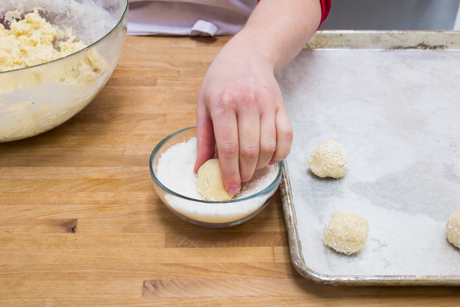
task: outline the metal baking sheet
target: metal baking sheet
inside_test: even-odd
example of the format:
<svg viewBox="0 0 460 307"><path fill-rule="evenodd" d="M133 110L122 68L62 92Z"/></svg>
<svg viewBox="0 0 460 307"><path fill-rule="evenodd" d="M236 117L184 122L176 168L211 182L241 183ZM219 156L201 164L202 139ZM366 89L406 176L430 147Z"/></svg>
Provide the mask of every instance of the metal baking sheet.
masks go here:
<svg viewBox="0 0 460 307"><path fill-rule="evenodd" d="M446 239L446 220L453 211L460 207L460 32L338 32L318 32L298 57L276 74L294 130L294 140L291 153L287 159L281 188L292 261L299 273L320 283L336 285L460 285L460 250L452 246ZM369 220L370 230L366 245L359 253L349 256L337 253L324 245L322 232L325 221L329 215L338 210L352 210ZM346 175L338 180L317 178L308 169L306 159L315 148L329 139L334 139L343 145L348 155L349 165Z"/></svg>

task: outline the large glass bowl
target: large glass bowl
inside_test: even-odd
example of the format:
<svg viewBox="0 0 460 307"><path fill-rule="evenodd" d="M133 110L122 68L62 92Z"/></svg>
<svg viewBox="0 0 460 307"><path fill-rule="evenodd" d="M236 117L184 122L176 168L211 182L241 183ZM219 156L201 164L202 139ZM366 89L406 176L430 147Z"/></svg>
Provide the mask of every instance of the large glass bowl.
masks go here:
<svg viewBox="0 0 460 307"><path fill-rule="evenodd" d="M261 191L253 195L244 198L227 201L207 201L190 198L176 193L162 184L156 176L158 163L161 156L167 149L179 143L190 140L191 137L196 137L196 127L190 127L185 129L175 132L164 139L155 147L150 157L150 171L154 184L154 188L164 204L175 214L184 220L197 225L217 228L233 226L240 224L254 217L266 207L270 201L279 185L281 177L283 165L282 160L275 165L277 171L277 175L273 182L267 187Z"/></svg>
<svg viewBox="0 0 460 307"><path fill-rule="evenodd" d="M8 30L9 26L5 21L5 12L17 10L22 14L31 12L35 8L40 8L42 12L41 16L53 25L57 26L61 29L71 28L76 38L84 43L87 47L77 52L56 60L42 64L14 70L0 72L0 142L17 140L36 135L51 129L63 123L80 111L99 93L111 75L118 61L126 34L128 7L128 0L0 0L0 21Z"/></svg>

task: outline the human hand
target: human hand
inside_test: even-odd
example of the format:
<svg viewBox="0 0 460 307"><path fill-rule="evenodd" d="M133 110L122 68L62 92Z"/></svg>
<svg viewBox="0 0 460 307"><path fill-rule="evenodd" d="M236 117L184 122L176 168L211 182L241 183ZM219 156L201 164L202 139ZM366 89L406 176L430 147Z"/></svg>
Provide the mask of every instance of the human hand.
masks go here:
<svg viewBox="0 0 460 307"><path fill-rule="evenodd" d="M224 185L228 192L232 194L238 193L242 182L248 182L252 177L255 170L275 163L287 157L290 151L293 135L291 124L283 104L281 92L274 75L274 67L259 53L255 52L245 44L244 40L239 40L235 37L220 52L210 67L204 79L199 96L197 110L197 134L198 148L197 159L194 170L196 173L202 164L213 157L216 143L219 156Z"/></svg>

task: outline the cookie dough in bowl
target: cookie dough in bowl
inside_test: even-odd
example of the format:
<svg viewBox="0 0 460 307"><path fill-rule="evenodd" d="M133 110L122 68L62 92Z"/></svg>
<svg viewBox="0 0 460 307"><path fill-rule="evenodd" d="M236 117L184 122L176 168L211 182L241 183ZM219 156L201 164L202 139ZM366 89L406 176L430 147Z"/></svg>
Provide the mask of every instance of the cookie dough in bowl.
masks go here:
<svg viewBox="0 0 460 307"><path fill-rule="evenodd" d="M240 224L252 218L265 208L268 204L280 183L283 166L283 162L279 162L272 166L256 171L251 181L242 185L241 191L230 200L224 201L206 200L200 192L197 183L198 177L193 171L196 158L196 127L191 127L179 131L168 136L155 147L150 158L150 170L156 192L163 202L174 214L191 223L208 227L227 227Z"/></svg>
<svg viewBox="0 0 460 307"><path fill-rule="evenodd" d="M2 0L0 6L0 142L13 141L36 135L51 129L63 123L81 110L93 99L106 83L114 69L119 57L126 33L126 21L128 5L127 0L71 0L67 1L49 0Z"/></svg>

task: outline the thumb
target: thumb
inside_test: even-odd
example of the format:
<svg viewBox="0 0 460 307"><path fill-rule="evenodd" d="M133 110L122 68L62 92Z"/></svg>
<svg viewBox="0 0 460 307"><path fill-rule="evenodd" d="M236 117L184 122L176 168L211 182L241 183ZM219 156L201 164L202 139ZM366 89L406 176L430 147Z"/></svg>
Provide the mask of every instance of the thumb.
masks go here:
<svg viewBox="0 0 460 307"><path fill-rule="evenodd" d="M212 121L209 115L209 113L204 110L201 110L205 108L198 107L197 112L197 159L194 168L194 172L197 173L199 168L208 160L214 157L215 145L215 139Z"/></svg>

